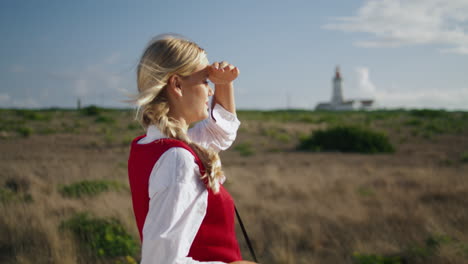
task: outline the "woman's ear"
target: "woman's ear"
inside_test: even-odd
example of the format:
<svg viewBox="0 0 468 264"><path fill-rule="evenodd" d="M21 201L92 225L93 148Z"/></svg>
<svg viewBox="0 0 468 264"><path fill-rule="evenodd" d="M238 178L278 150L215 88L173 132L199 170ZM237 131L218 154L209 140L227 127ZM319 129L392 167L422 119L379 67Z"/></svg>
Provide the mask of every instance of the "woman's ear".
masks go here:
<svg viewBox="0 0 468 264"><path fill-rule="evenodd" d="M168 89L170 93L180 97L182 96L181 81L181 80L180 76L174 74L169 78L168 85Z"/></svg>

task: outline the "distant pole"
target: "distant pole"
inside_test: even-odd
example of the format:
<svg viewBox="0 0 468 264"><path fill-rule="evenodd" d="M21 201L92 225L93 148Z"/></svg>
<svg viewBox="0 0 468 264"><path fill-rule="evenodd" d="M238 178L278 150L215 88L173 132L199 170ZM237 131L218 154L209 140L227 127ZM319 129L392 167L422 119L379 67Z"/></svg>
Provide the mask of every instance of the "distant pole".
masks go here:
<svg viewBox="0 0 468 264"><path fill-rule="evenodd" d="M104 104L104 95L102 92L99 96L100 100L100 106L103 107L105 106L103 106Z"/></svg>
<svg viewBox="0 0 468 264"><path fill-rule="evenodd" d="M286 95L287 103L287 109L290 109L291 97L289 92L288 91Z"/></svg>
<svg viewBox="0 0 468 264"><path fill-rule="evenodd" d="M81 108L81 100L79 97L77 100L77 109L80 110Z"/></svg>

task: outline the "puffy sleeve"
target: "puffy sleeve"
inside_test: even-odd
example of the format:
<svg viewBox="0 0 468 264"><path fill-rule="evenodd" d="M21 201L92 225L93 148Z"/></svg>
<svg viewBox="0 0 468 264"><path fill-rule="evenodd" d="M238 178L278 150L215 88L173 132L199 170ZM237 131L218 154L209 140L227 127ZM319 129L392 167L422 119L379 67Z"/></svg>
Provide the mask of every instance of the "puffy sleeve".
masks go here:
<svg viewBox="0 0 468 264"><path fill-rule="evenodd" d="M237 131L240 125L240 121L237 119L236 115L226 110L220 105L216 104L212 111L212 116L198 123L193 127L188 130L188 135L193 141L206 148L210 148L217 152L225 150L231 146L236 137Z"/></svg>
<svg viewBox="0 0 468 264"><path fill-rule="evenodd" d="M154 166L150 176L148 193L150 200L148 213L143 227L142 264L189 264L202 263L187 256L193 241L206 213L208 193L203 183L199 179L200 175L198 166L195 162L192 153L182 148L171 148L162 155ZM202 262L212 264L220 264L224 262Z"/></svg>

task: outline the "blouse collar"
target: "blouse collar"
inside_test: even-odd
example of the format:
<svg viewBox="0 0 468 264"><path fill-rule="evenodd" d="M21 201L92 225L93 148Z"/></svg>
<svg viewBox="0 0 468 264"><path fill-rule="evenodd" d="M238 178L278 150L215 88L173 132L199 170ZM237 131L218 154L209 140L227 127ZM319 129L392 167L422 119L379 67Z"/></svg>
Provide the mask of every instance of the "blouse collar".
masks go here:
<svg viewBox="0 0 468 264"><path fill-rule="evenodd" d="M154 125L149 125L147 131L146 136L149 137L156 139L158 139L166 137L159 129L158 127Z"/></svg>
<svg viewBox="0 0 468 264"><path fill-rule="evenodd" d="M157 126L153 125L149 125L147 129L146 136L139 140L138 143L139 144L147 144L159 139L163 138L167 138L167 136L162 133Z"/></svg>

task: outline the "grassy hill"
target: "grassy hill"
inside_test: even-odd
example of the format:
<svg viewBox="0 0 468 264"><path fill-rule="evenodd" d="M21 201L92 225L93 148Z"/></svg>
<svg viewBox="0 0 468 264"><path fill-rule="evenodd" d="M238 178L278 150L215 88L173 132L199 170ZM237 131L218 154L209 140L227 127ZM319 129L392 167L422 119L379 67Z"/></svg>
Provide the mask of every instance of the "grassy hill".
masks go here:
<svg viewBox="0 0 468 264"><path fill-rule="evenodd" d="M436 110L406 110L355 112L325 112L290 110L286 111L238 111L238 117L242 122L236 141L230 149L220 154L228 181L224 183L234 197L262 263L468 263L468 113ZM0 208L3 213L0 219L0 263L135 263L139 256L139 239L133 215L128 187L126 165L130 140L144 132L134 120L132 111L89 107L80 111L57 109L34 110L0 109ZM335 151L298 151L298 146L315 132L338 126L356 126L386 135L395 149L393 153L375 154L346 153ZM245 259L250 257L240 232L238 236Z"/></svg>

